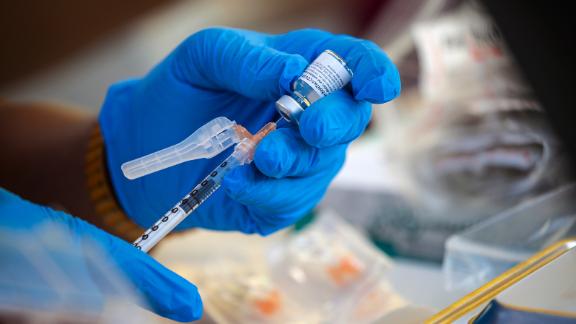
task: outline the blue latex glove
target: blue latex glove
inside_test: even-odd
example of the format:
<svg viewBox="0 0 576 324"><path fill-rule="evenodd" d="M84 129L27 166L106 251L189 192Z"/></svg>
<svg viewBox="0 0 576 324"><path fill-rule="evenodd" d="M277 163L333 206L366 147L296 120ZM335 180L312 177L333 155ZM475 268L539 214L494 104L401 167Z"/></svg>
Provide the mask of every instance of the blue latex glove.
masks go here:
<svg viewBox="0 0 576 324"><path fill-rule="evenodd" d="M195 286L163 266L148 255L136 249L128 243L105 232L79 219L62 212L34 204L0 188L0 231L23 231L28 233L32 242L38 242L36 229L49 224L54 224L62 228L65 236L63 244L71 256L77 256L78 260L57 258L65 263L69 283L96 289L107 289L98 285L98 278L94 277L87 264L88 260L85 256L88 251L86 247L95 242L112 260L111 265L124 273L126 278L132 281L135 290L146 298L142 306L150 309L160 315L179 321L189 321L199 319L202 314L202 302ZM21 279L27 281L28 286L43 294L50 294L46 289L43 278L27 263L19 261L17 257L5 248L0 241L0 254L2 260L0 267L2 274L19 275ZM7 291L8 287L0 284L1 295L5 297L20 293ZM12 301L0 301L1 305ZM91 295L98 294L90 290Z"/></svg>
<svg viewBox="0 0 576 324"><path fill-rule="evenodd" d="M133 181L124 178L119 167L122 163L177 143L211 119L222 116L235 120L252 132L279 117L274 107L274 101L290 90L290 85L303 71L307 65L325 49L331 49L344 58L355 73L349 89L338 91L318 101L302 114L299 128L292 125L276 130L264 139L257 148L253 165L238 168L225 178L223 191L217 192L179 227L201 227L220 230L237 230L247 233L267 234L293 223L316 205L343 164L347 145L362 134L371 116L371 103L384 103L398 96L401 82L396 68L378 46L371 42L341 35L337 36L318 30L302 30L276 36L247 31L227 29L207 29L193 35L186 40L144 78L118 83L110 88L100 116L100 123L106 145L109 171L119 201L129 216L146 228L171 207L224 158L224 154L214 159L189 162Z"/></svg>

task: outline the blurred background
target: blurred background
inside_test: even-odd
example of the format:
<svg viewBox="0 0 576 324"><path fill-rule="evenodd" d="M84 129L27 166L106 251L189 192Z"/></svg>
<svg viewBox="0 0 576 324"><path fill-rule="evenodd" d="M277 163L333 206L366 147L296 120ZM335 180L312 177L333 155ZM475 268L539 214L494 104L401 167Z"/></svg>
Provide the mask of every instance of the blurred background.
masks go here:
<svg viewBox="0 0 576 324"><path fill-rule="evenodd" d="M358 4L347 1L266 1L262 0L172 1L128 1L120 3L113 1L76 2L63 0L48 4L41 1L26 1L18 3L2 2L0 30L4 48L12 49L2 51L2 72L0 76L0 86L3 95L18 99L49 99L65 101L97 111L108 86L115 81L144 74L189 35L203 28L218 25L249 29L272 33L280 33L299 28L316 27L337 33L362 34L367 30L382 6L380 1L364 1Z"/></svg>
<svg viewBox="0 0 576 324"><path fill-rule="evenodd" d="M319 207L292 229L265 239L237 235L195 232L177 237L161 245L155 256L201 286L209 314L218 322L284 322L296 320L277 308L303 309L302 298L319 287L328 292L307 302L317 306L304 322L326 322L329 311L342 308L341 291L318 277L305 284L293 280L293 274L283 273L292 266L313 273L324 265L308 263L316 253L338 255L339 271L362 273L362 284L380 288L353 293L346 291L347 318L368 322L392 316L391 311L413 306L412 312L393 315L416 321L446 306L546 246L576 233L573 179L574 128L569 117L574 63L572 12L560 1L545 1L375 0L261 0L117 1L26 0L0 3L0 98L60 102L97 113L110 83L143 75L189 35L205 27L220 25L280 34L298 28L315 28L367 38L381 45L400 69L403 87L402 96L393 102L376 107L368 132L350 147L346 163ZM218 257L188 248L199 244L212 246ZM239 273L249 274L250 281L238 283ZM343 239L347 243L336 252L334 243ZM279 306L277 288L285 302Z"/></svg>

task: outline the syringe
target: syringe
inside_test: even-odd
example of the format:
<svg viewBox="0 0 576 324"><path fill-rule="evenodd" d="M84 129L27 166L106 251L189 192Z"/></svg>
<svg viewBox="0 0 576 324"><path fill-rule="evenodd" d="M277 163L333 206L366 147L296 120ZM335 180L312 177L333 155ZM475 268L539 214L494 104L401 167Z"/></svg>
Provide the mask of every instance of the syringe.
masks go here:
<svg viewBox="0 0 576 324"><path fill-rule="evenodd" d="M264 126L257 134L253 136L240 126L224 117L218 117L203 126L182 142L170 147L126 163L121 167L126 178L135 179L183 162L200 158L210 158L218 154L235 143L239 143L232 154L214 170L187 195L132 244L138 248L147 252L215 192L219 187L224 176L233 168L252 161L254 149L261 139L276 127L276 123L270 123ZM276 101L276 107L282 118L289 122L299 123L300 116L308 107L321 98L345 86L351 79L353 75L352 71L342 57L330 50L326 50L319 55L306 69L302 75L293 83L292 93L283 96Z"/></svg>
<svg viewBox="0 0 576 324"><path fill-rule="evenodd" d="M237 144L232 154L222 162L189 193L175 205L137 239L133 244L137 248L147 252L153 247L205 201L219 188L224 177L228 172L236 167L252 162L254 151L257 145L265 136L276 128L276 123L270 123L267 124L257 132L254 136L248 135L241 142Z"/></svg>

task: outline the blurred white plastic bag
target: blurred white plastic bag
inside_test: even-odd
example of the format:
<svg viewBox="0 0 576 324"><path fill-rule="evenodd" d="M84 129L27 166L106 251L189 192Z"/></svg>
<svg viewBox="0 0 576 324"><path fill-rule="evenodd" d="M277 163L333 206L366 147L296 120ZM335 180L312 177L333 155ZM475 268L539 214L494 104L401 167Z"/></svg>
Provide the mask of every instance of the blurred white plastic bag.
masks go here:
<svg viewBox="0 0 576 324"><path fill-rule="evenodd" d="M558 187L569 180L563 151L547 123L546 116L518 72L495 25L479 6L469 1L459 8L439 18L417 25L413 31L421 65L419 93L413 93L415 109L395 108L400 111L406 111L390 117L385 126L392 139L387 142L385 149L395 171L404 181L400 190L420 212L418 214L439 225L470 225L487 218L528 198Z"/></svg>

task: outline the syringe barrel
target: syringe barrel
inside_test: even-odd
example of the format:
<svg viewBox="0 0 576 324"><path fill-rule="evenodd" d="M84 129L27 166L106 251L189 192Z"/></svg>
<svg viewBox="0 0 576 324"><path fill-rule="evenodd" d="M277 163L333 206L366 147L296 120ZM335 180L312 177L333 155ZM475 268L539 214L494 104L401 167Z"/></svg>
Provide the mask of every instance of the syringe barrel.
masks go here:
<svg viewBox="0 0 576 324"><path fill-rule="evenodd" d="M133 244L137 248L147 253L152 248L167 235L191 213L195 210L217 190L218 190L225 175L231 170L241 165L246 163L248 151L242 149L240 154L236 151L222 162L189 193L185 196L137 239Z"/></svg>
<svg viewBox="0 0 576 324"><path fill-rule="evenodd" d="M222 162L188 194L170 210L163 215L158 221L133 243L135 247L145 252L147 252L169 233L191 213L195 210L215 192L219 188L224 177L231 170L241 165L251 163L256 145L268 134L276 128L276 123L268 123L263 127L254 135L243 139L235 148L233 153L226 159Z"/></svg>
<svg viewBox="0 0 576 324"><path fill-rule="evenodd" d="M283 118L290 122L299 122L300 115L312 104L319 99L337 90L342 88L352 79L353 73L344 60L337 54L330 50L326 50L319 55L306 69L302 75L294 82L292 94L283 96L276 101L276 108Z"/></svg>
<svg viewBox="0 0 576 324"><path fill-rule="evenodd" d="M156 244L166 236L179 224L189 215L185 211L179 208L174 207L173 209L166 214L160 219L141 236L138 239L133 245L145 252L149 252Z"/></svg>

